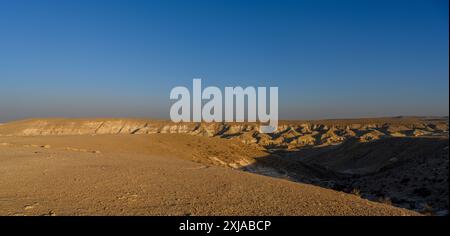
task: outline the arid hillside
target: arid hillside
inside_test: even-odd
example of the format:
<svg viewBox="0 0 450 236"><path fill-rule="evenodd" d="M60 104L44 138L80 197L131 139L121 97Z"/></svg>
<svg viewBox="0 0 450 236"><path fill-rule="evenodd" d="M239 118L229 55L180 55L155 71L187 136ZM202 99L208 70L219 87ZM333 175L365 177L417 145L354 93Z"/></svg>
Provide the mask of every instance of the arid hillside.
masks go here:
<svg viewBox="0 0 450 236"><path fill-rule="evenodd" d="M246 123L182 123L176 124L166 121L131 119L36 119L19 121L0 125L0 162L2 162L0 200L4 214L61 214L65 215L82 214L175 214L212 215L216 214L329 215L357 215L412 214L407 211L388 210L392 205L434 215L448 215L448 118L399 117L372 119L308 121L282 121L276 134L260 134L258 124ZM127 198L131 200L119 210L120 201ZM95 201L99 202L100 208L95 205Z"/></svg>

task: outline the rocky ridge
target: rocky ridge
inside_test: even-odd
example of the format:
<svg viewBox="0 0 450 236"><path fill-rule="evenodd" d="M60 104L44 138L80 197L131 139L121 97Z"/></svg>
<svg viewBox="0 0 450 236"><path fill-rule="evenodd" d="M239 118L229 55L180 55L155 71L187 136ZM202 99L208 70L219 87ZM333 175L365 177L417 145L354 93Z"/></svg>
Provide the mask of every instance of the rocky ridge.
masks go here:
<svg viewBox="0 0 450 236"><path fill-rule="evenodd" d="M136 135L143 134L168 133L186 134L233 139L237 139L246 144L259 146L265 149L284 149L288 150L306 147L335 145L340 144L349 139L357 139L361 142L367 142L390 137L448 136L448 122L441 119L400 119L386 118L384 119L336 120L312 121L282 121L279 126L277 132L270 134L259 133L259 124L253 123L173 123L169 121L144 120L136 119L37 119L12 122L5 125L0 126L0 135L9 136L65 135L89 135L112 134L132 134Z"/></svg>
<svg viewBox="0 0 450 236"><path fill-rule="evenodd" d="M396 118L341 120L303 121L281 121L276 133L268 134L259 132L259 123L173 123L169 121L130 119L37 119L12 122L0 126L0 136L44 136L113 135L134 137L149 134L148 142L152 142L153 134L183 134L178 137L184 140L183 135L191 135L197 138L211 137L204 145L214 143L223 147L220 151L216 148L197 148L190 144L186 159L207 165L221 166L323 187L355 194L364 198L418 211L426 214L441 215L448 215L448 177L449 173L448 156L448 118ZM236 141L236 145L226 146L222 139ZM157 136L158 141L165 137L173 141L173 136Z"/></svg>

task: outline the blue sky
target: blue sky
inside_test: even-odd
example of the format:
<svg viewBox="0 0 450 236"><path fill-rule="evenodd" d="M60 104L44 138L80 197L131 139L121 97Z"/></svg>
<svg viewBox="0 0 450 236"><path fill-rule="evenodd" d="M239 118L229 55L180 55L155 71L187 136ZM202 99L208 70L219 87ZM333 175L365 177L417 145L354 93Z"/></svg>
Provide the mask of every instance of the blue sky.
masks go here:
<svg viewBox="0 0 450 236"><path fill-rule="evenodd" d="M192 78L202 78L205 86L279 86L280 119L306 119L414 115L448 115L449 95L449 64L448 0L406 1L363 0L247 1L91 1L41 1L0 0L0 121L32 117L59 116L104 116L168 118L170 106L169 93L174 86L191 86Z"/></svg>

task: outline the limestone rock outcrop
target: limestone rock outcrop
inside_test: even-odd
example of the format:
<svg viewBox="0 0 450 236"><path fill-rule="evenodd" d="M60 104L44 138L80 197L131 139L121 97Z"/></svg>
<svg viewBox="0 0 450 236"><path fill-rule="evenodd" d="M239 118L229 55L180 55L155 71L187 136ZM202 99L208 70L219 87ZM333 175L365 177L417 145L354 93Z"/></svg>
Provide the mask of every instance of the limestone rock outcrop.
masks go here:
<svg viewBox="0 0 450 236"><path fill-rule="evenodd" d="M431 120L421 119L378 119L303 121L281 121L276 133L269 134L259 133L259 124L255 123L177 123L166 121L135 119L62 119L35 119L18 121L4 124L0 126L0 135L19 136L58 135L101 135L106 134L125 135L135 135L160 133L167 134L184 134L233 139L237 139L246 144L258 145L267 149L293 149L308 146L323 146L340 144L350 139L356 139L362 142L368 142L384 138L395 137L412 137L425 136L448 135L448 121L444 119L435 119Z"/></svg>

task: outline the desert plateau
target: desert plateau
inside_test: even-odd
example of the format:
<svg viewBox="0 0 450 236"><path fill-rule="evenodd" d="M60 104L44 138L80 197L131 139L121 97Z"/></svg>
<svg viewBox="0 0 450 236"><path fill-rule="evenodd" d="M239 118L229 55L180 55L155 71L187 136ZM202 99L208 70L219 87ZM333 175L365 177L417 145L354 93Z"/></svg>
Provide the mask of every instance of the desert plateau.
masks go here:
<svg viewBox="0 0 450 236"><path fill-rule="evenodd" d="M259 133L257 123L176 123L160 120L104 118L87 119L49 118L22 120L0 124L0 215L182 215L398 215L448 215L449 203L449 184L448 117L391 117L389 118L299 121L281 121L276 133L269 134Z"/></svg>

